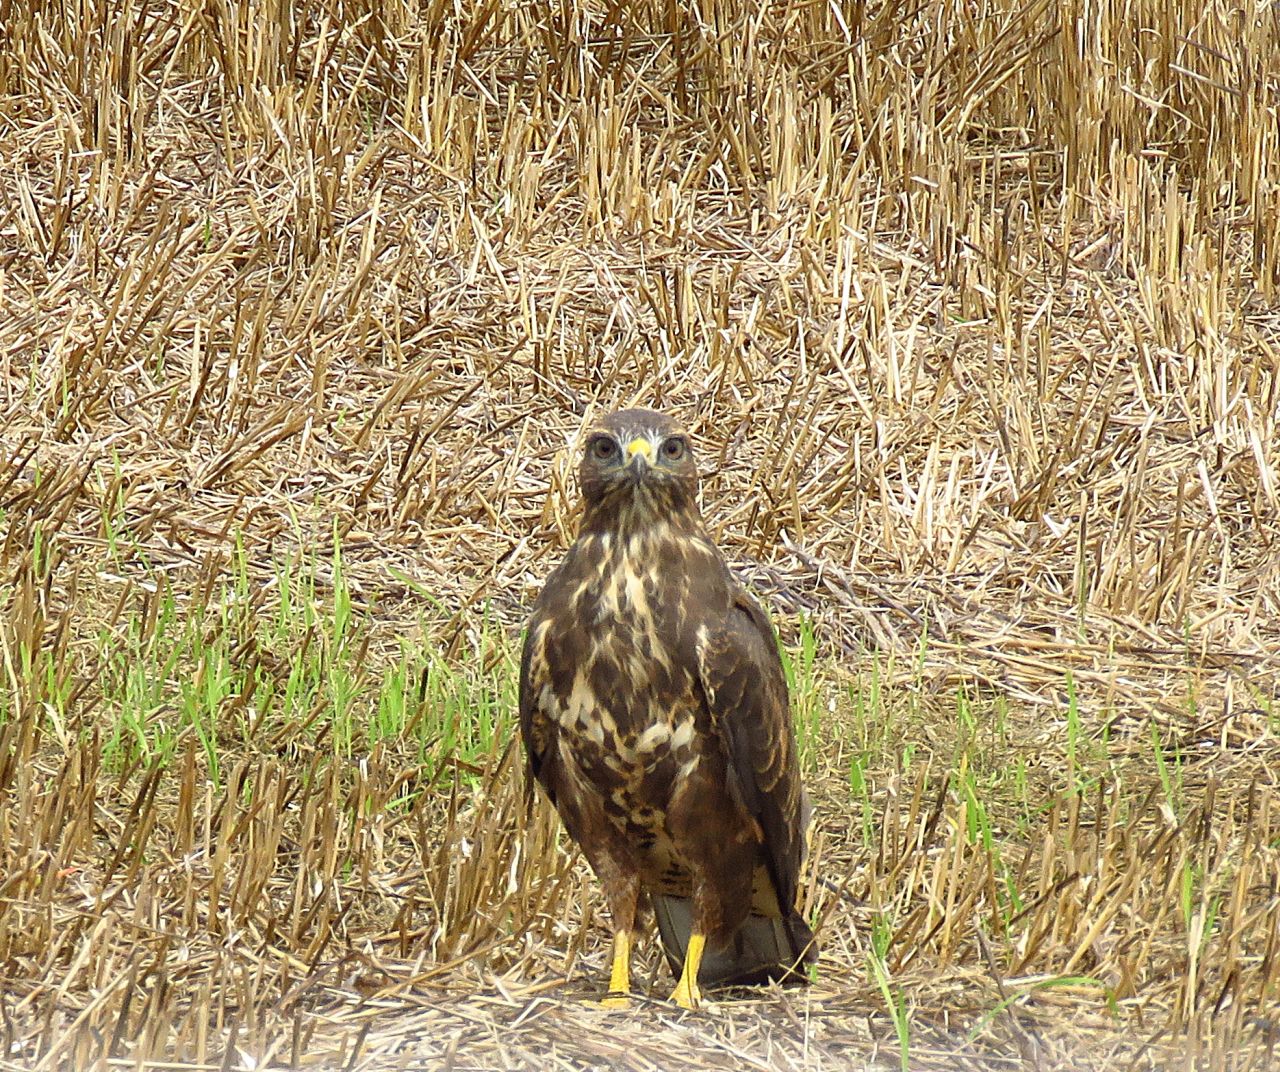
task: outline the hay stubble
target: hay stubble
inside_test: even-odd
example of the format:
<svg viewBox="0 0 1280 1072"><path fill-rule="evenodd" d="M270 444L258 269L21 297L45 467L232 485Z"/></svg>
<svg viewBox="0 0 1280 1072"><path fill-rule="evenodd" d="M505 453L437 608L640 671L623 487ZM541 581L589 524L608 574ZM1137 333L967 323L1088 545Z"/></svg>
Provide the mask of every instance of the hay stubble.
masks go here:
<svg viewBox="0 0 1280 1072"><path fill-rule="evenodd" d="M1267 1066L1280 998L1277 481L1280 25L1264 5L1146 3L786 4L264 4L95 1L9 6L0 27L0 951L4 1067L383 1066L401 1058L495 1067L570 1062L819 1068L898 1059L872 953L910 1014L912 1067ZM697 432L706 466L705 505L718 538L800 648L811 628L823 656L802 675L819 820L809 906L826 920L819 983L808 996L730 1004L697 1026L646 1006L608 1026L563 999L583 994L604 954L593 887L541 809L528 821L505 747L514 626L572 528L572 436L589 414L634 400L670 408Z"/></svg>

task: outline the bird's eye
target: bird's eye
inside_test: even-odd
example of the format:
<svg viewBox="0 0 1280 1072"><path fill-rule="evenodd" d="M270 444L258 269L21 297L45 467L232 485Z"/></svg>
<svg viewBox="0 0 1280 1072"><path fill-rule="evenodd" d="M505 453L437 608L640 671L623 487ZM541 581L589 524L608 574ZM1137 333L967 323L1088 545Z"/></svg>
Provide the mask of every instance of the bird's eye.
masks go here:
<svg viewBox="0 0 1280 1072"><path fill-rule="evenodd" d="M593 456L600 460L606 460L612 457L615 453L617 448L615 443L612 439L602 436L593 440L590 449Z"/></svg>
<svg viewBox="0 0 1280 1072"><path fill-rule="evenodd" d="M671 461L678 461L683 458L686 452L686 444L684 438L676 436L666 439L662 445L662 453L665 458Z"/></svg>

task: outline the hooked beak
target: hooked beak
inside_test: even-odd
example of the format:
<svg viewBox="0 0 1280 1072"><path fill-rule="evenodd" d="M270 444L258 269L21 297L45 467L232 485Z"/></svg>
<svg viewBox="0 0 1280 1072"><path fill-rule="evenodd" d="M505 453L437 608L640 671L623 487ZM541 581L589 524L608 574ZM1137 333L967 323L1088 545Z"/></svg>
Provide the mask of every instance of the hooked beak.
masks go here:
<svg viewBox="0 0 1280 1072"><path fill-rule="evenodd" d="M651 464L653 457L653 448L647 438L637 437L630 442L626 448L629 464L634 464L637 458L642 459L645 464Z"/></svg>
<svg viewBox="0 0 1280 1072"><path fill-rule="evenodd" d="M653 460L653 448L647 438L637 437L629 442L626 447L627 461L627 467L634 480L638 480L650 466Z"/></svg>

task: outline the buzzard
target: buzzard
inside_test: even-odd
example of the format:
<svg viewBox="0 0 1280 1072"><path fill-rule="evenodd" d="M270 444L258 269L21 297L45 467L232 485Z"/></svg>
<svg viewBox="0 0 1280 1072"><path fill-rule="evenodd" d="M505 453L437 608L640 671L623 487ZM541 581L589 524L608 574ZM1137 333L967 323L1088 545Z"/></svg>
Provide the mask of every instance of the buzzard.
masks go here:
<svg viewBox="0 0 1280 1072"><path fill-rule="evenodd" d="M631 952L644 904L652 904L665 954L679 980L671 999L687 1009L698 1006L701 987L802 980L816 953L813 934L795 908L808 808L799 775L786 681L770 625L760 606L736 580L704 528L697 504L698 476L688 437L674 421L658 412L630 408L605 417L586 436L579 477L585 508L578 537L545 584L530 618L521 664L519 710L529 775L542 787L603 885L615 929L608 1006L627 1004Z"/></svg>

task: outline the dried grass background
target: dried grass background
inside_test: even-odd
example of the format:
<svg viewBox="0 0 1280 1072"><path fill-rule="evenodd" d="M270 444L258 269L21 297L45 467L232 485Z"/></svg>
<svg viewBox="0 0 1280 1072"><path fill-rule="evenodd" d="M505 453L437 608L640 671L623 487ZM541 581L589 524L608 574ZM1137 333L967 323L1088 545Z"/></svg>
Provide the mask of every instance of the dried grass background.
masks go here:
<svg viewBox="0 0 1280 1072"><path fill-rule="evenodd" d="M911 1067L1269 1067L1280 1030L1280 723L1280 442L1280 20L1273 5L1100 0L868 3L214 0L0 1L0 679L0 947L2 1067L582 1067L896 1067L899 1046L867 958L873 919L893 918L884 961L911 1017ZM335 740L324 705L295 721L257 712L253 693L228 697L220 776L189 732L166 764L103 761L114 718L109 655L154 627L163 592L252 674L284 680L298 651L263 647L253 624L279 604L278 563L316 554L318 602L347 587L364 629L353 663L375 673L403 640L501 678L524 610L573 530L574 437L590 416L630 402L669 409L694 431L705 472L704 506L718 540L794 642L802 611L817 632L830 717L812 777L820 804L810 905L826 919L820 981L808 995L767 995L682 1019L655 1005L612 1019L585 1007L606 951L594 889L542 810L525 823L509 754L416 766L395 741ZM865 687L871 667L900 721L887 732L932 758L871 769L871 839L855 839L845 699ZM971 698L1002 754L1023 757L1039 807L1020 826L1008 801L969 799L952 721ZM1000 917L1000 860L1016 875L1025 909ZM169 667L170 691L215 672L203 661ZM1093 751L1100 775L1077 780L1077 741ZM995 848L973 832L979 804L995 817ZM1163 755L1178 756L1173 802Z"/></svg>

